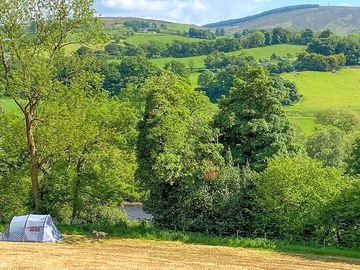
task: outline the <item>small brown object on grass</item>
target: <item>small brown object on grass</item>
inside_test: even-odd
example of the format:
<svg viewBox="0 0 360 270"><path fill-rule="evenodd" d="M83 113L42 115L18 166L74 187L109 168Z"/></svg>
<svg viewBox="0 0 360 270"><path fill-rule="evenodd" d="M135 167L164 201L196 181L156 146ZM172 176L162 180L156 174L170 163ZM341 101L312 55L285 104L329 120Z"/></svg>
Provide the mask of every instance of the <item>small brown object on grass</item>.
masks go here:
<svg viewBox="0 0 360 270"><path fill-rule="evenodd" d="M95 230L93 230L93 233L97 239L103 238L107 238L106 237L108 234L104 232L99 232Z"/></svg>

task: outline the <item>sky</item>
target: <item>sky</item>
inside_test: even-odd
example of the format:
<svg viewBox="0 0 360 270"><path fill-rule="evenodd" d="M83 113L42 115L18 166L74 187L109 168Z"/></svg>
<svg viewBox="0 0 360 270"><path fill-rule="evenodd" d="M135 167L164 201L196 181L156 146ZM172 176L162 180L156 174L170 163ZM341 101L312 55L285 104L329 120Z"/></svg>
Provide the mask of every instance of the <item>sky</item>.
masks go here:
<svg viewBox="0 0 360 270"><path fill-rule="evenodd" d="M325 6L329 5L344 6L360 6L360 0L315 0L315 3L310 0L233 0L144 0L95 0L94 6L98 14L102 16L121 17L135 17L156 19L160 19L175 22L202 25L208 23L242 17L259 13L271 9L285 6L301 4L319 4Z"/></svg>

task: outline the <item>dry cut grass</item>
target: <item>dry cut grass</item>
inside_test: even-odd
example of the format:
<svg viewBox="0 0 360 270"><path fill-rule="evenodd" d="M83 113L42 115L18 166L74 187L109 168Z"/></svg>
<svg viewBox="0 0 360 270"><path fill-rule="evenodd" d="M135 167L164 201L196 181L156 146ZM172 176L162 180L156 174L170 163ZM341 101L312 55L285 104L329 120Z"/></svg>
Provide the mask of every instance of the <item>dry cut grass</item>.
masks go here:
<svg viewBox="0 0 360 270"><path fill-rule="evenodd" d="M331 269L335 270L340 269L360 269L360 260L294 254L290 255L266 251L261 251L236 248L180 244L182 243L116 239L108 240L97 240L81 237L67 237L63 242L56 244L12 243L0 242L0 269L124 269L155 269L159 270L164 269L168 270L177 269L202 269L206 270L215 269L247 269L251 270L264 269L270 270L295 269Z"/></svg>

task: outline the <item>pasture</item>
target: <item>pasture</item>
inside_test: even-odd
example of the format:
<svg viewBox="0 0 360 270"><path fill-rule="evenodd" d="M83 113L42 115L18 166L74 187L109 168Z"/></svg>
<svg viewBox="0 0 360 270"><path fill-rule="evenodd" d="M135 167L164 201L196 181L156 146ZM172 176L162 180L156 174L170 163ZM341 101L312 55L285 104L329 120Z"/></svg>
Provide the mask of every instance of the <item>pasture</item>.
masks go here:
<svg viewBox="0 0 360 270"><path fill-rule="evenodd" d="M303 72L298 75L291 74L286 74L282 75L282 78L295 82L299 91L303 96L302 101L292 106L288 106L285 108L290 120L294 125L296 130L300 127L304 135L310 135L316 127L315 121L313 116L318 111L331 108L334 109L354 111L360 112L360 69L353 69L347 68L335 73L329 72L315 72L309 71Z"/></svg>
<svg viewBox="0 0 360 270"><path fill-rule="evenodd" d="M241 55L252 56L257 60L262 59L269 59L273 53L274 53L281 57L284 57L290 54L295 57L298 54L304 51L306 47L297 45L279 44L281 45L274 45L260 48L246 49L228 53L225 54L228 56L237 56ZM168 58L152 59L151 61L159 67L164 67L167 62L174 60L181 62L188 65L191 60L194 64L194 68L199 69L204 68L204 61L207 56L193 56L195 57L175 58Z"/></svg>
<svg viewBox="0 0 360 270"><path fill-rule="evenodd" d="M177 40L187 42L197 42L202 40L200 39L192 38L184 36L179 35L175 35L164 33L137 33L133 36L129 36L131 37L126 38L126 43L127 43L134 46L139 46L139 45L148 43L150 41L156 41L165 44L171 43L172 41Z"/></svg>
<svg viewBox="0 0 360 270"><path fill-rule="evenodd" d="M14 101L10 98L0 98L0 107L3 107L5 110L14 112L19 111L20 111Z"/></svg>
<svg viewBox="0 0 360 270"><path fill-rule="evenodd" d="M0 269L130 269L164 269L168 270L175 269L249 269L253 270L258 269L300 269L305 270L316 269L351 270L360 269L360 260L336 257L294 254L286 254L269 251L264 251L238 248L183 244L179 242L167 242L121 239L99 240L84 237L72 236L57 244L17 243L0 242L1 258Z"/></svg>

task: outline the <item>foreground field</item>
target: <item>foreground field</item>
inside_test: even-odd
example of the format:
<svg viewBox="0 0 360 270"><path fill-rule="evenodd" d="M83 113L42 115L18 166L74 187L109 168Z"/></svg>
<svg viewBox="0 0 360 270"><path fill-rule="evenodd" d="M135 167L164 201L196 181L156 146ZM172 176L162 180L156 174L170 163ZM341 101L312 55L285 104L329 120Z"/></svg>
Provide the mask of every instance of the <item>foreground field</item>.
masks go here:
<svg viewBox="0 0 360 270"><path fill-rule="evenodd" d="M183 244L179 243L132 240L111 240L99 241L86 238L73 237L57 244L8 243L0 242L0 269L160 269L236 269L272 269L276 270L287 269L343 269L360 269L360 260L319 256L292 254L283 254L272 252L251 250L238 248L218 247Z"/></svg>

